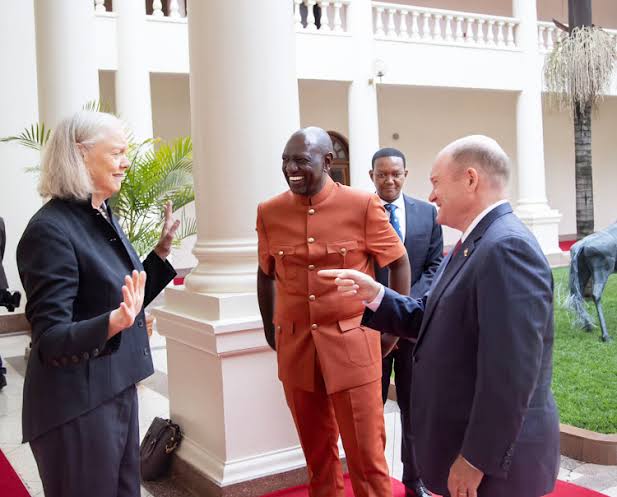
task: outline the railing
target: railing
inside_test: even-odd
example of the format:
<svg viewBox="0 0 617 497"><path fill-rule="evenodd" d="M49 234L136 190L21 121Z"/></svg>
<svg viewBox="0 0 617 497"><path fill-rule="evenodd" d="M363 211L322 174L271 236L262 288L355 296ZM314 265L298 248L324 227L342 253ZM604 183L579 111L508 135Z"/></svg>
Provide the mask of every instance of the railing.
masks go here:
<svg viewBox="0 0 617 497"><path fill-rule="evenodd" d="M165 7L163 0L145 0L146 4L146 9L149 14L156 18L165 18L178 19L186 17L186 0L167 0L165 3ZM111 7L111 2L103 0L94 0L95 10L96 14L102 14L113 10Z"/></svg>
<svg viewBox="0 0 617 497"><path fill-rule="evenodd" d="M557 27L553 22L538 22L538 47L540 52L547 52L551 51L556 43L568 34Z"/></svg>
<svg viewBox="0 0 617 497"><path fill-rule="evenodd" d="M374 28L374 34L377 39L401 41L478 47L500 49L516 49L516 32L519 22L516 18L512 18L411 6L379 2L373 2Z"/></svg>
<svg viewBox="0 0 617 497"><path fill-rule="evenodd" d="M567 36L566 32L556 27L554 23L550 22L538 22L538 45L539 51L543 53L550 52L553 48L563 37ZM611 29L604 29L613 39L617 45L617 30Z"/></svg>
<svg viewBox="0 0 617 497"><path fill-rule="evenodd" d="M294 0L294 22L296 31L323 34L344 34L348 33L347 18L347 10L351 0Z"/></svg>

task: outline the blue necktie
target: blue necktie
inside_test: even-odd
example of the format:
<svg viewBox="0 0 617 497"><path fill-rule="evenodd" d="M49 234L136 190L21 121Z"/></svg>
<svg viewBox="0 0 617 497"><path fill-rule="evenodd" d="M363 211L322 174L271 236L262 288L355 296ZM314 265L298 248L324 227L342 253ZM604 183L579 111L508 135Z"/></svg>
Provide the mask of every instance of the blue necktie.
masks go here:
<svg viewBox="0 0 617 497"><path fill-rule="evenodd" d="M389 203L384 206L389 212L390 214L390 222L393 227L401 240L403 239L400 227L399 220L395 213L397 206L391 203Z"/></svg>

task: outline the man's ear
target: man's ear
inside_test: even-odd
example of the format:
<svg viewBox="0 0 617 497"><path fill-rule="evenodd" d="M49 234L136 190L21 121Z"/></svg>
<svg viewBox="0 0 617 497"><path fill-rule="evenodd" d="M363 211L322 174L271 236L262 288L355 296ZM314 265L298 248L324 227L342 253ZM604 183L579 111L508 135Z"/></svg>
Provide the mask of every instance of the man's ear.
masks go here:
<svg viewBox="0 0 617 497"><path fill-rule="evenodd" d="M374 183L374 173L373 169L371 169L367 172L369 172L369 176L372 182L373 181Z"/></svg>
<svg viewBox="0 0 617 497"><path fill-rule="evenodd" d="M330 152L328 152L324 157L324 170L327 172L329 172L331 168L331 166L333 159L333 154Z"/></svg>
<svg viewBox="0 0 617 497"><path fill-rule="evenodd" d="M478 171L474 168L471 167L466 170L466 186L469 191L475 191L478 186L479 178Z"/></svg>

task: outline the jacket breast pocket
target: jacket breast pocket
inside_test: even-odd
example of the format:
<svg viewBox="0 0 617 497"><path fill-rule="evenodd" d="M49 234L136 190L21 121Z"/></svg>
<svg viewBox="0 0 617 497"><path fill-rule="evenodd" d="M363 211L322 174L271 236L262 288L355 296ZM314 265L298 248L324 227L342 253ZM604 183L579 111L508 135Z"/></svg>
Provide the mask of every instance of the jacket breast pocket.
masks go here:
<svg viewBox="0 0 617 497"><path fill-rule="evenodd" d="M275 271L279 279L286 280L295 278L297 274L297 266L294 264L293 257L295 253L295 247L291 246L284 246L274 246L270 248L270 255L275 259Z"/></svg>
<svg viewBox="0 0 617 497"><path fill-rule="evenodd" d="M343 241L327 243L326 248L328 256L328 262L332 267L343 268L348 268L353 267L356 257L357 259L359 245L357 240L351 240L347 241Z"/></svg>

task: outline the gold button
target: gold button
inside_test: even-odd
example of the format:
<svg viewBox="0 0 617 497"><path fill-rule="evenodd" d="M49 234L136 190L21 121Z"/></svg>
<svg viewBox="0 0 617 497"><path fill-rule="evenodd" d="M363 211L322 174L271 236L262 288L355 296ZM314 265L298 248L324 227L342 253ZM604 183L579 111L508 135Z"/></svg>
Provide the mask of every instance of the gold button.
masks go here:
<svg viewBox="0 0 617 497"><path fill-rule="evenodd" d="M315 210L312 208L308 210L308 214L311 215L315 214Z"/></svg>
<svg viewBox="0 0 617 497"><path fill-rule="evenodd" d="M318 325L316 324L312 324L311 327L312 330L316 330L318 327Z"/></svg>
<svg viewBox="0 0 617 497"><path fill-rule="evenodd" d="M278 255L280 256L284 255L284 251L280 250L279 252L278 250Z"/></svg>
<svg viewBox="0 0 617 497"><path fill-rule="evenodd" d="M347 250L347 249L343 247L343 248L340 249L340 253L342 254L346 254Z"/></svg>
<svg viewBox="0 0 617 497"><path fill-rule="evenodd" d="M307 298L309 298L309 301L315 301L316 299L315 295L311 295Z"/></svg>
<svg viewBox="0 0 617 497"><path fill-rule="evenodd" d="M276 328L278 332L279 331L281 330L281 326L277 326Z"/></svg>
<svg viewBox="0 0 617 497"><path fill-rule="evenodd" d="M307 241L311 244L315 242L315 239L313 237L309 237Z"/></svg>
<svg viewBox="0 0 617 497"><path fill-rule="evenodd" d="M313 271L315 269L315 265L311 264L308 267L308 269L309 271Z"/></svg>

